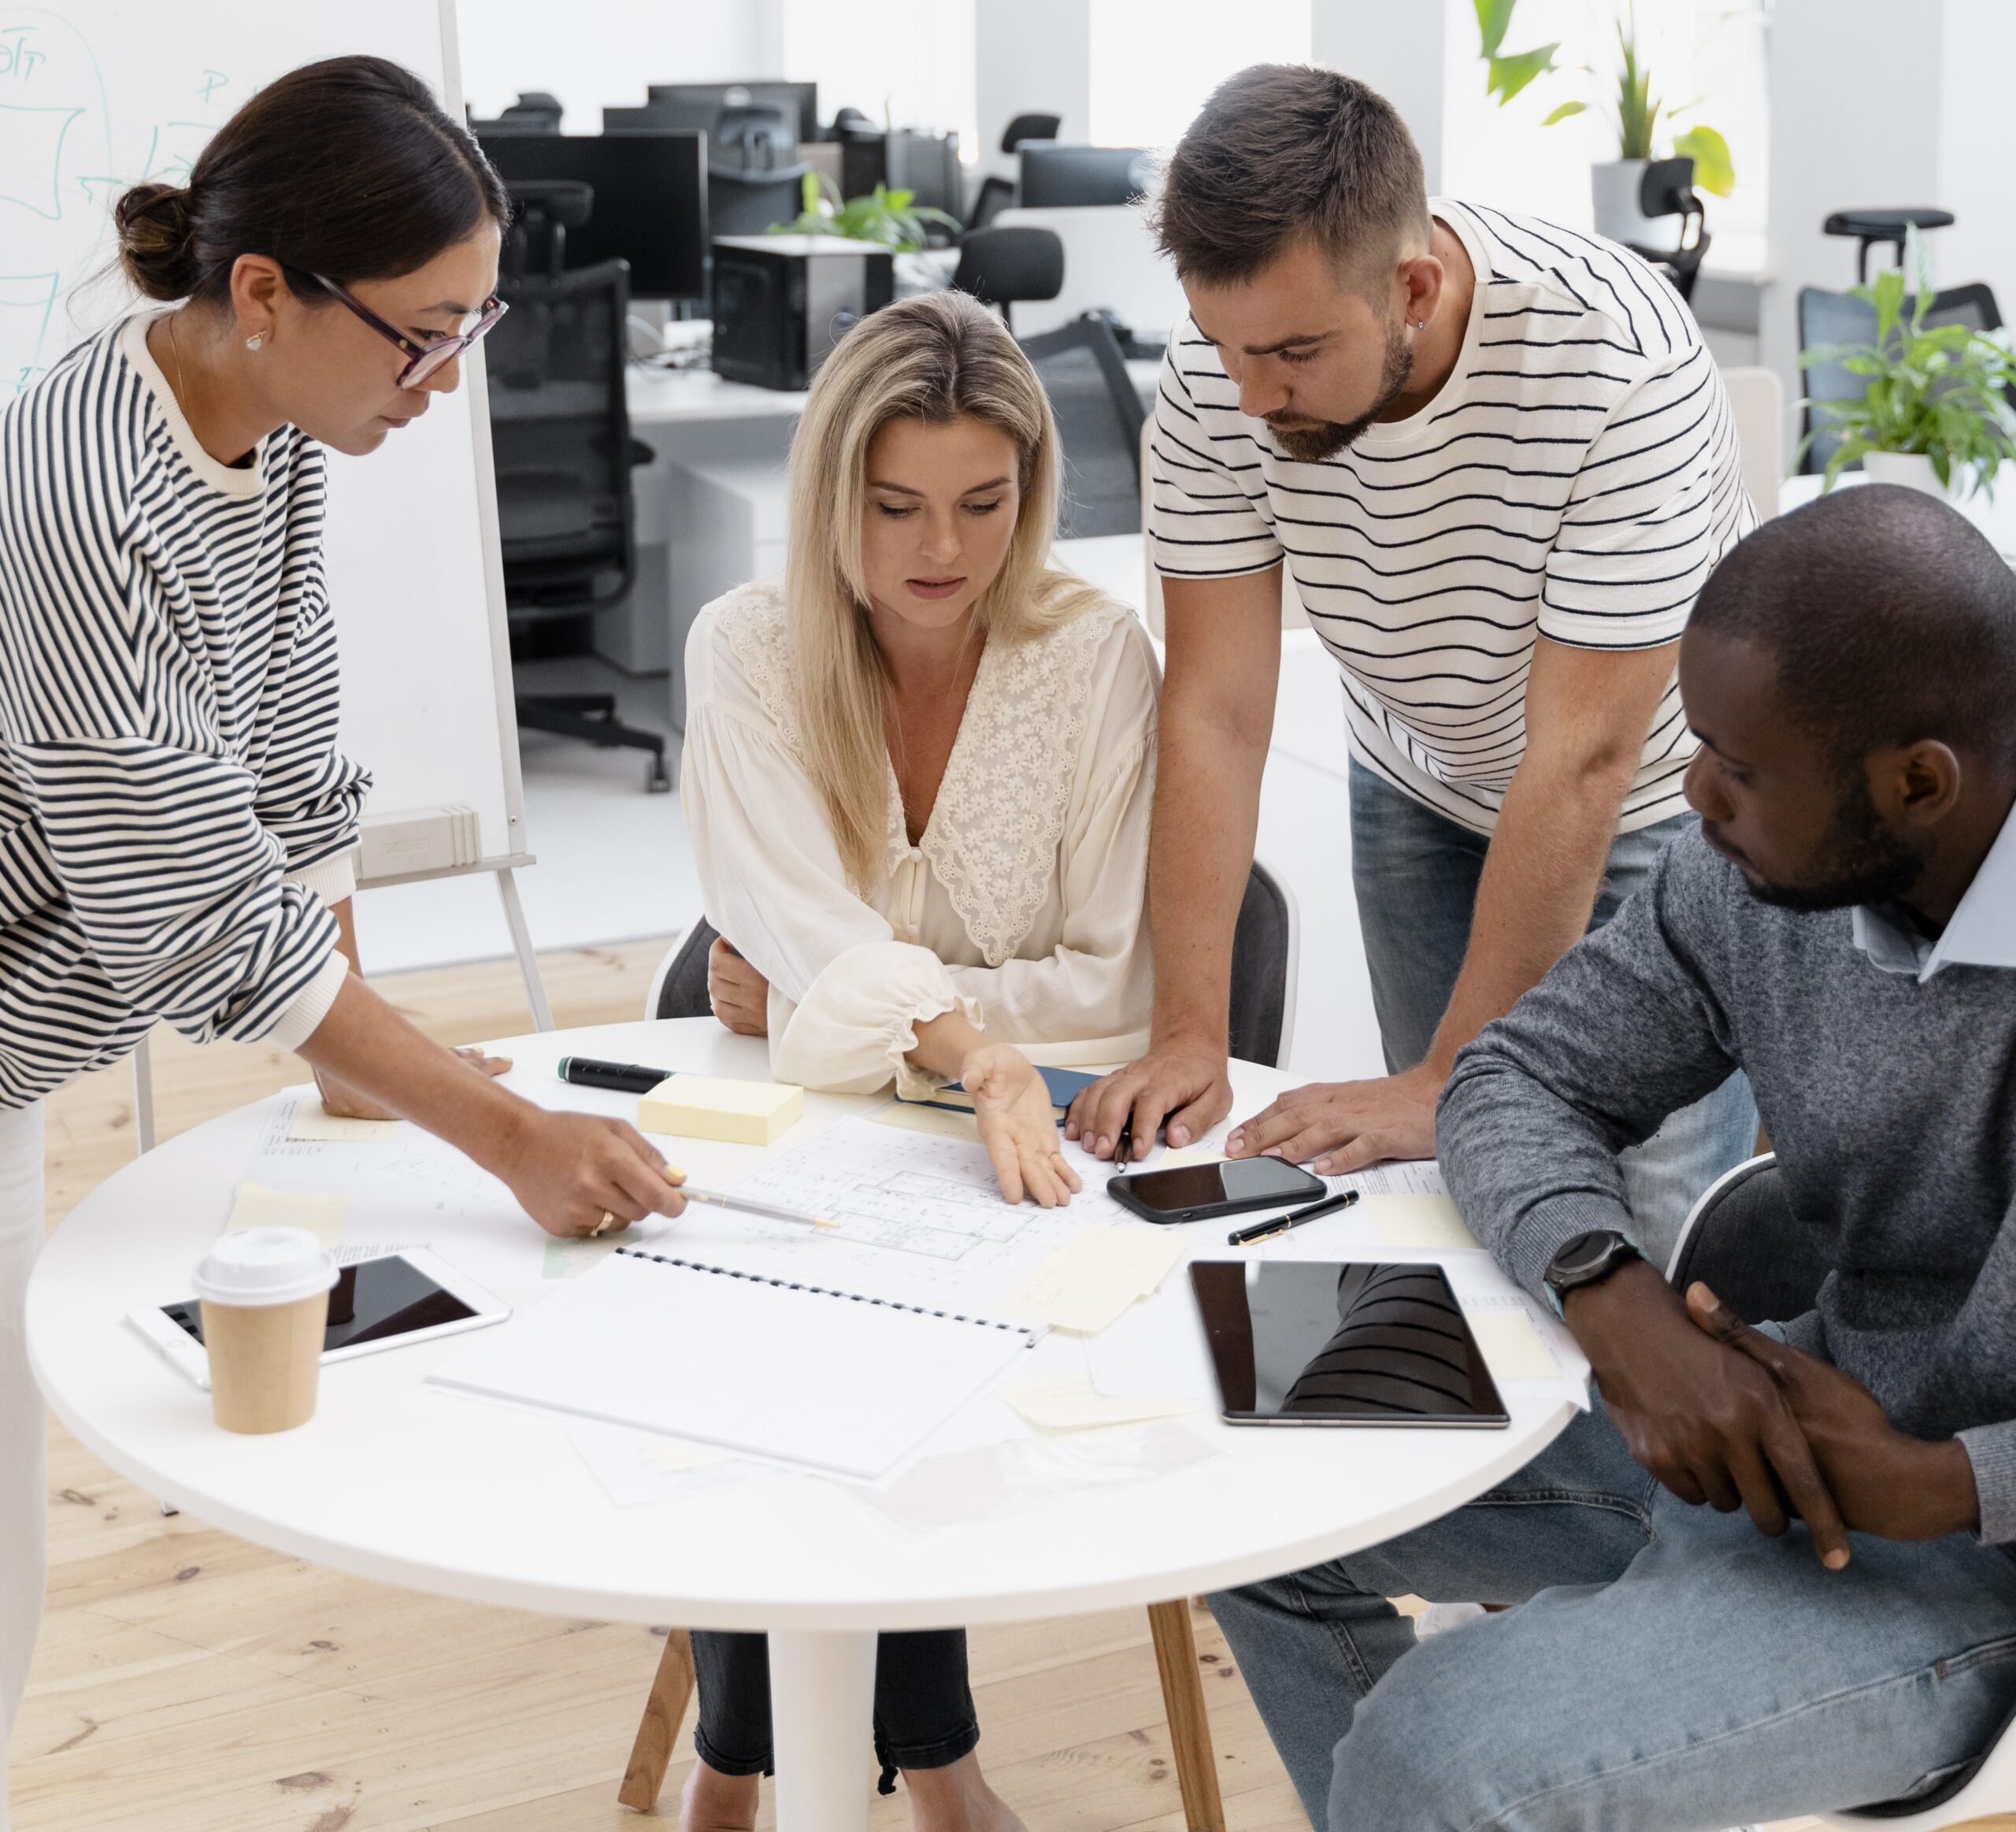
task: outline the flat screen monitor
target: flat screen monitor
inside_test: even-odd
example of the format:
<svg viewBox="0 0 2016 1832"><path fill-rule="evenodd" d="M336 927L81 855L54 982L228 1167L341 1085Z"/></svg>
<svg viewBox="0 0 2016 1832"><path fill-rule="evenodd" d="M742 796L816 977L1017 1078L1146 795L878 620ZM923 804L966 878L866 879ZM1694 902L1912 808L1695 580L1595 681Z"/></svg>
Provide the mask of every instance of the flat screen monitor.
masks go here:
<svg viewBox="0 0 2016 1832"><path fill-rule="evenodd" d="M693 300L706 296L709 245L705 135L666 132L606 136L544 135L481 137L482 149L509 186L513 180L569 180L588 184L595 193L591 219L567 237L566 265L577 268L617 257L629 261L632 297Z"/></svg>
<svg viewBox="0 0 2016 1832"><path fill-rule="evenodd" d="M820 135L817 83L756 80L747 83L650 84L646 91L650 104L689 106L706 117L691 124L706 132L723 109L761 105L784 108L795 124L798 140L809 143Z"/></svg>
<svg viewBox="0 0 2016 1832"><path fill-rule="evenodd" d="M1029 209L1128 204L1145 194L1153 180L1152 156L1143 148L1098 146L1054 142L1025 142L1019 149L1020 168L1019 204Z"/></svg>

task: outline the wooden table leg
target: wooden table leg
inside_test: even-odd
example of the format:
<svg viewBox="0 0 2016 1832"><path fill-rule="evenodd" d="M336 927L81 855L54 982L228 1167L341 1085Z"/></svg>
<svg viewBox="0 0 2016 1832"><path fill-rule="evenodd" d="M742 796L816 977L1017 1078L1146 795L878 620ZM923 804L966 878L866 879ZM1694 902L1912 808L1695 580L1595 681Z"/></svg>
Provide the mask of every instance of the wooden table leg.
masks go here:
<svg viewBox="0 0 2016 1832"><path fill-rule="evenodd" d="M1148 1613L1186 1824L1190 1832L1225 1832L1225 1823L1203 1686L1187 1599L1149 1605Z"/></svg>
<svg viewBox="0 0 2016 1832"><path fill-rule="evenodd" d="M637 1812L650 1812L656 1804L695 1683L695 1668L688 1633L676 1628L669 1630L617 1798L621 1804Z"/></svg>

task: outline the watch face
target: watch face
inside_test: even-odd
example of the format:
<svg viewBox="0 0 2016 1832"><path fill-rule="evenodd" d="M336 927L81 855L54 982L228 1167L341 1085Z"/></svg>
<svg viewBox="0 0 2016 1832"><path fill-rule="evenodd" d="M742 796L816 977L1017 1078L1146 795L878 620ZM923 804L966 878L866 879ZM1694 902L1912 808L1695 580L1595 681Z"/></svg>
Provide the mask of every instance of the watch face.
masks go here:
<svg viewBox="0 0 2016 1832"><path fill-rule="evenodd" d="M1549 1277L1556 1279L1573 1279L1602 1265L1622 1238L1611 1231L1596 1231L1583 1235L1568 1243L1556 1257L1549 1270Z"/></svg>

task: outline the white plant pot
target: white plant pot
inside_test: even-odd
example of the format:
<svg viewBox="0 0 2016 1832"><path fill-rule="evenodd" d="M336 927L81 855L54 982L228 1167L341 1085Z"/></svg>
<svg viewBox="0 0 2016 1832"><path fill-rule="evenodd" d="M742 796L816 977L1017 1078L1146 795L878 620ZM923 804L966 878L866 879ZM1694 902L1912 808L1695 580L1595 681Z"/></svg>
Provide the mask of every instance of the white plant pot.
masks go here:
<svg viewBox="0 0 2016 1832"><path fill-rule="evenodd" d="M1643 160L1619 160L1592 166L1592 184L1595 228L1598 234L1616 242L1649 247L1662 247L1673 239L1674 224L1672 218L1655 219L1646 217L1639 207L1643 180L1649 161Z"/></svg>
<svg viewBox="0 0 2016 1832"><path fill-rule="evenodd" d="M1866 452L1862 460L1864 473L1870 482L1891 484L1918 490L1945 501L1981 529L1993 536L1988 519L1992 514L1992 499L1977 486L1975 473L1970 470L1954 478L1951 488L1941 486L1929 458L1920 453Z"/></svg>

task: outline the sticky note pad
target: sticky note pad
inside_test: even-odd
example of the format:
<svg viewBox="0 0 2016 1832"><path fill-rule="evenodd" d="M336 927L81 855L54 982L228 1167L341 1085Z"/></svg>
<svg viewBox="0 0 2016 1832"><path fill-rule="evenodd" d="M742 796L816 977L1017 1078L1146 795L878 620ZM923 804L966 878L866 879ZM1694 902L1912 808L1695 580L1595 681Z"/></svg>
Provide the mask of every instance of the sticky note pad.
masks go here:
<svg viewBox="0 0 2016 1832"><path fill-rule="evenodd" d="M1042 1431L1071 1431L1157 1419L1188 1414L1195 1408L1186 1400L1107 1396L1097 1392L1081 1374L1052 1380L1028 1381L1002 1389L1002 1398L1030 1425Z"/></svg>
<svg viewBox="0 0 2016 1832"><path fill-rule="evenodd" d="M746 1144L769 1145L802 1115L803 1090L795 1085L677 1074L669 1077L639 1100L638 1126L642 1131Z"/></svg>
<svg viewBox="0 0 2016 1832"><path fill-rule="evenodd" d="M1378 1231L1382 1244L1391 1248L1427 1250L1478 1248L1480 1244L1466 1226L1452 1200L1445 1195L1411 1193L1373 1194L1364 1198L1365 1212Z"/></svg>
<svg viewBox="0 0 2016 1832"><path fill-rule="evenodd" d="M228 1233L256 1227L287 1226L304 1229L313 1233L324 1248L335 1248L339 1241L348 1201L347 1196L278 1191L250 1181L240 1184L224 1231Z"/></svg>
<svg viewBox="0 0 2016 1832"><path fill-rule="evenodd" d="M288 1130L288 1139L295 1142L360 1142L388 1137L395 1131L399 1122L344 1118L329 1114L318 1099L309 1096L298 1103Z"/></svg>
<svg viewBox="0 0 2016 1832"><path fill-rule="evenodd" d="M1522 1307L1482 1309L1466 1314L1466 1318L1494 1377L1500 1380L1557 1378L1562 1372L1550 1348Z"/></svg>
<svg viewBox="0 0 2016 1832"><path fill-rule="evenodd" d="M1183 1256L1183 1244L1173 1231L1088 1224L1064 1245L1051 1253L1006 1304L1010 1315L1035 1318L1059 1329L1090 1335L1106 1328L1138 1300L1157 1289L1172 1266Z"/></svg>

